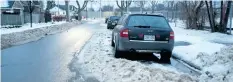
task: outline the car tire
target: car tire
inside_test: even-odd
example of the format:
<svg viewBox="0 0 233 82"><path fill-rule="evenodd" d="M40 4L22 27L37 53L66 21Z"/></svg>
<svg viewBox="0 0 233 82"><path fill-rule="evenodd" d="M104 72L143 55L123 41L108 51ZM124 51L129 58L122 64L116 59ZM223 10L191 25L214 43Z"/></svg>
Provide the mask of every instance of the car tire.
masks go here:
<svg viewBox="0 0 233 82"><path fill-rule="evenodd" d="M123 54L123 51L120 51L118 50L118 47L116 43L114 44L115 46L114 46L115 52L114 53L115 58L121 58L123 55L122 54ZM115 41L116 42L116 41Z"/></svg>
<svg viewBox="0 0 233 82"><path fill-rule="evenodd" d="M124 57L122 56L123 52L118 50L115 50L114 56L116 57L114 58L119 58Z"/></svg>
<svg viewBox="0 0 233 82"><path fill-rule="evenodd" d="M113 42L113 38L112 36L111 45L113 47L115 47L115 43Z"/></svg>
<svg viewBox="0 0 233 82"><path fill-rule="evenodd" d="M170 64L170 60L172 53L173 52L167 51L163 51L159 54L161 55L161 59L159 61L162 63L166 63Z"/></svg>
<svg viewBox="0 0 233 82"><path fill-rule="evenodd" d="M107 29L110 29L109 25L107 25Z"/></svg>

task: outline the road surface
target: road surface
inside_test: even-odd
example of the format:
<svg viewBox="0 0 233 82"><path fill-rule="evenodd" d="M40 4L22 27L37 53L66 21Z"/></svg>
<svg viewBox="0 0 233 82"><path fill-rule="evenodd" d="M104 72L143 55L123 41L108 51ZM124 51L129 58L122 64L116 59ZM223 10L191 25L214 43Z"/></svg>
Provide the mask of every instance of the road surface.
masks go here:
<svg viewBox="0 0 233 82"><path fill-rule="evenodd" d="M51 35L49 35L37 41L32 42L17 46L15 46L2 50L2 63L1 67L2 71L2 82L71 82L75 80L80 79L81 80L77 82L98 82L95 77L89 77L85 76L85 73L82 73L81 68L79 72L75 71L72 71L72 69L69 64L70 64L76 52L81 50L81 45L82 47L85 43L94 32L99 30L100 29L107 29L100 25L101 21L97 22L95 21L93 22L87 22L83 24L75 26L75 27L63 32L57 34ZM189 72L193 70L191 70L180 63L173 59L171 61L171 65L179 69L183 69L181 71ZM187 43L183 42L179 42L176 46L188 45ZM150 56L148 60L152 58Z"/></svg>
<svg viewBox="0 0 233 82"><path fill-rule="evenodd" d="M73 57L73 54L77 51L75 50L79 49L82 44L79 44L84 42L83 38L90 37L85 33L80 33L83 32L79 30L87 30L85 31L91 33L96 30L93 28L98 28L99 24L97 23L83 23L85 24L78 25L73 28L69 29L68 31L64 31L64 32L52 35L49 35L37 41L32 42L17 46L15 46L2 50L1 54L2 58L2 63L1 67L2 71L2 82L66 82L75 74L70 71L69 66L70 65L68 65Z"/></svg>

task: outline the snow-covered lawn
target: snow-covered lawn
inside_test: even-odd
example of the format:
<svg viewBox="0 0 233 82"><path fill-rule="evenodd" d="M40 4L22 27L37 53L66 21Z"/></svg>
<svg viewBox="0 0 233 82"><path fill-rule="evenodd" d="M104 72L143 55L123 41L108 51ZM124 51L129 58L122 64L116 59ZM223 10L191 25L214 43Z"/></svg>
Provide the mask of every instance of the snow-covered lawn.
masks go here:
<svg viewBox="0 0 233 82"><path fill-rule="evenodd" d="M124 59L118 59L114 58L113 53L113 49L110 45L111 39L111 31L106 29L107 28L103 27L105 29L102 29L96 32L82 50L79 54L76 54L76 59L72 61L72 65L73 69L80 69L80 65L82 69L83 68L87 68L89 72L101 82L156 82L188 82L197 81L193 79L195 78L181 72L179 72L174 68L169 66L157 64L156 63L148 65L137 61L133 61ZM102 23L101 26L103 25L104 26Z"/></svg>
<svg viewBox="0 0 233 82"><path fill-rule="evenodd" d="M178 20L176 28L174 23L170 23L170 24L173 29L175 33L175 39L176 43L182 42L186 42L190 44L187 45L175 46L173 52L175 57L179 57L178 58L194 65L200 68L203 73L200 78L200 81L209 82L229 82L233 79L232 74L233 76L233 60L232 62L233 56L233 35L230 35L218 33L211 33L207 31L194 30L190 30L184 29L184 25L185 24Z"/></svg>
<svg viewBox="0 0 233 82"><path fill-rule="evenodd" d="M19 32L31 29L39 28L44 27L55 25L59 25L67 22L65 21L61 21L59 22L55 22L51 23L53 22L45 23L33 23L31 28L30 26L30 23L28 23L21 26L23 27L15 28L0 28L1 30L0 34L1 33L2 34L7 34L15 32ZM6 26L2 26L0 27L5 27Z"/></svg>
<svg viewBox="0 0 233 82"><path fill-rule="evenodd" d="M227 44L233 44L233 35L230 35L218 33L211 33L207 31L195 30L188 30L183 28L185 27L184 23L181 22L183 21L179 21L178 20L176 28L174 23L170 23L170 24L173 29L175 33L175 41L178 42L186 42L190 43L190 45L180 46L175 46L174 50L173 51L175 56L178 57L183 60L188 61L196 65L201 67L202 65L202 63L200 63L199 56L201 55L198 53L206 53L211 55L212 54L216 52L220 51L220 49L224 47Z"/></svg>

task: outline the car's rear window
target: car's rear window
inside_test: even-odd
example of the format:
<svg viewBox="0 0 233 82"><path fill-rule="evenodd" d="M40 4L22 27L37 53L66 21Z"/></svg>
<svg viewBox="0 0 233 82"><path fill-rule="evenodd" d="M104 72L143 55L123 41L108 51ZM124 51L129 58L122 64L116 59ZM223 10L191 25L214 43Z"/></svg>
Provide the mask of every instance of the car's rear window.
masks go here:
<svg viewBox="0 0 233 82"><path fill-rule="evenodd" d="M111 16L110 19L113 20L117 20L121 17L115 16Z"/></svg>
<svg viewBox="0 0 233 82"><path fill-rule="evenodd" d="M142 15L132 15L134 16L130 16L127 26L131 26L129 27L134 26L150 26L152 28L169 28L169 25L164 17L156 16Z"/></svg>

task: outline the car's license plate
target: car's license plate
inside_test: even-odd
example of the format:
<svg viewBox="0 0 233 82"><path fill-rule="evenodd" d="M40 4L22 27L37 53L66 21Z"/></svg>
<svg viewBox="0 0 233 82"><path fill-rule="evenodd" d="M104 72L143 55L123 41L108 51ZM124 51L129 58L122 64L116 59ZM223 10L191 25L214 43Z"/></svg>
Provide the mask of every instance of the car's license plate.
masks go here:
<svg viewBox="0 0 233 82"><path fill-rule="evenodd" d="M115 25L115 23L112 23L112 25Z"/></svg>
<svg viewBox="0 0 233 82"><path fill-rule="evenodd" d="M144 40L155 40L155 36L153 35L144 35Z"/></svg>

